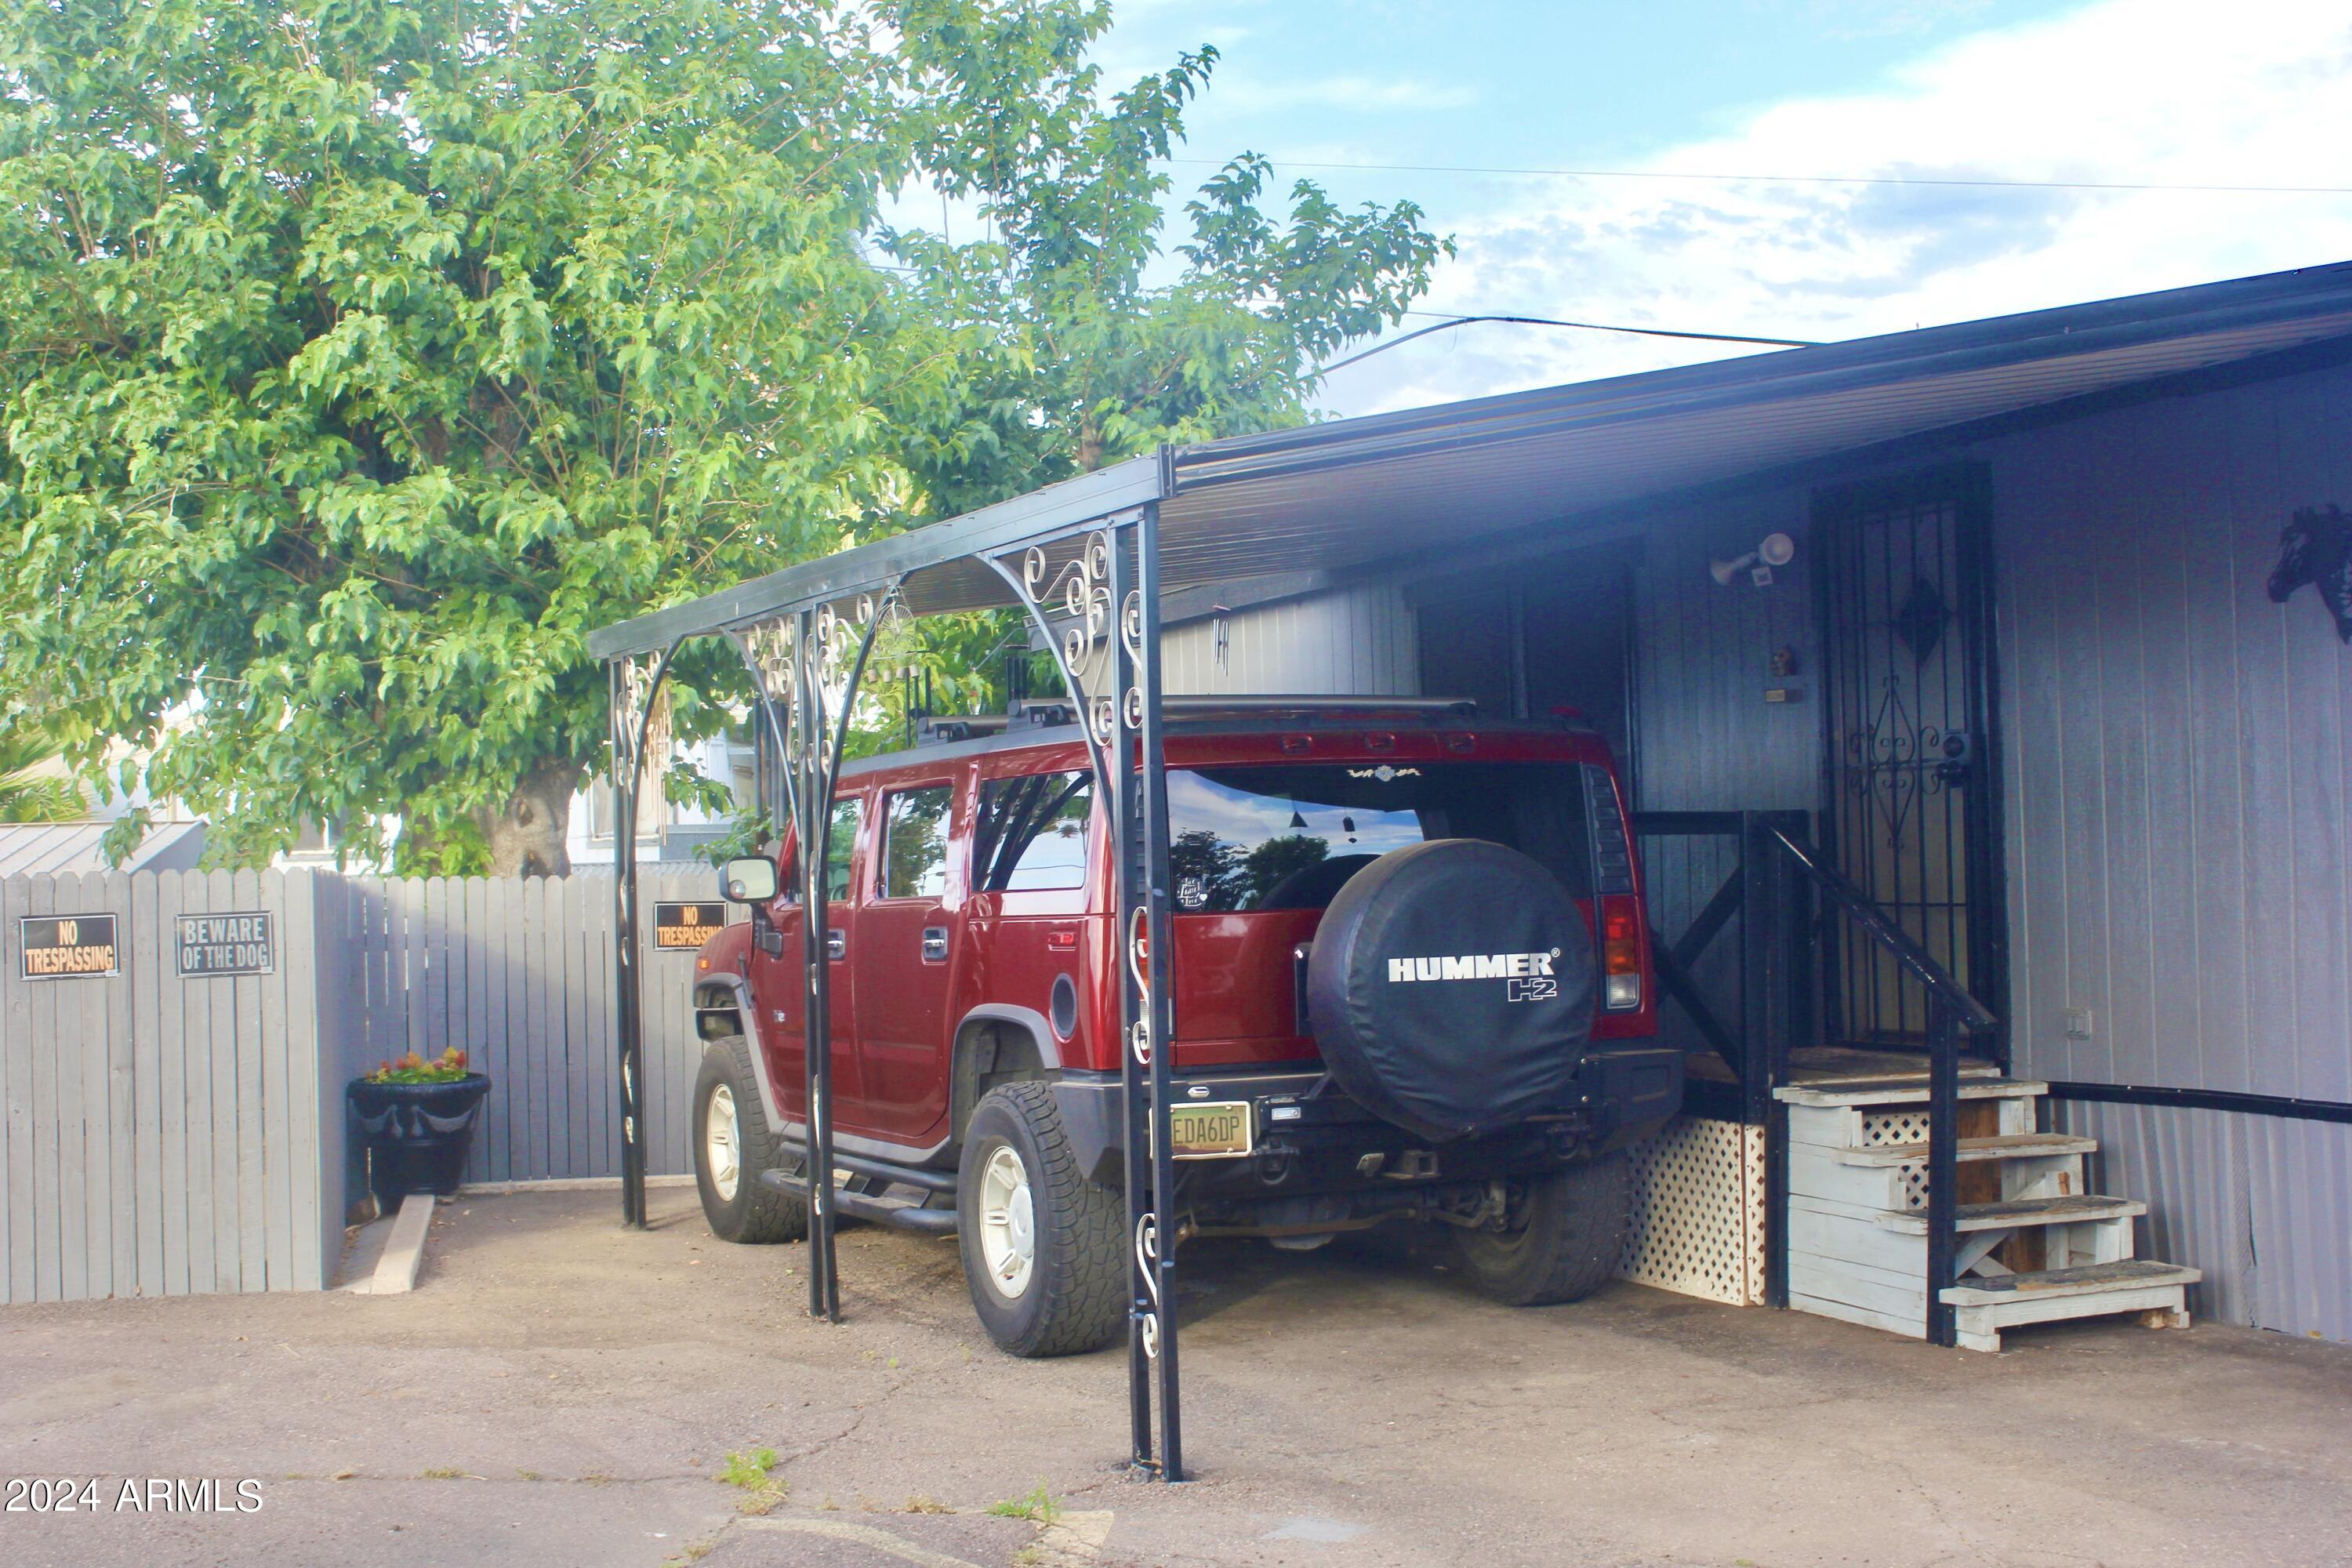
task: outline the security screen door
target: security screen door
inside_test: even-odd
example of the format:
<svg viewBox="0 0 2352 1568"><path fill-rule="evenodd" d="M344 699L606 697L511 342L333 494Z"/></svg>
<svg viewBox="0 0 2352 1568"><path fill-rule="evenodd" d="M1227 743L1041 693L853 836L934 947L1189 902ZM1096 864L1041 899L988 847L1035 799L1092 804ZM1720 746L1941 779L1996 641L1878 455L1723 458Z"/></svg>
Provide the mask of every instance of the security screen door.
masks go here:
<svg viewBox="0 0 2352 1568"><path fill-rule="evenodd" d="M1988 489L1980 468L1959 468L1817 493L1811 514L1820 600L1824 759L1823 836L1834 863L1998 1016L2005 1005L2005 924L2000 889L1994 713L1988 663L1991 627ZM1927 992L1880 947L1843 921L1830 923L1823 966L1828 1017L1840 1037L1856 1044L1922 1046L1928 1028Z"/></svg>

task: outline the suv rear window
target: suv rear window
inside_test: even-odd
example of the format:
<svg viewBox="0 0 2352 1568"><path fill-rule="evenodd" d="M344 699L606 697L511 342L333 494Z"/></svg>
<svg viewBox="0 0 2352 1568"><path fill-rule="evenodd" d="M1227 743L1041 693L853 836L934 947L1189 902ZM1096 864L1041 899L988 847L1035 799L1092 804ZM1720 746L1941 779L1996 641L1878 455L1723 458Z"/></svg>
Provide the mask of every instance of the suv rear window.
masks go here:
<svg viewBox="0 0 2352 1568"><path fill-rule="evenodd" d="M1500 843L1527 854L1553 872L1572 897L1590 897L1591 877L1582 779L1573 763L1447 763L1395 766L1326 763L1171 770L1168 776L1174 902L1178 913L1323 908L1351 876L1385 852L1431 838L1468 837Z"/></svg>

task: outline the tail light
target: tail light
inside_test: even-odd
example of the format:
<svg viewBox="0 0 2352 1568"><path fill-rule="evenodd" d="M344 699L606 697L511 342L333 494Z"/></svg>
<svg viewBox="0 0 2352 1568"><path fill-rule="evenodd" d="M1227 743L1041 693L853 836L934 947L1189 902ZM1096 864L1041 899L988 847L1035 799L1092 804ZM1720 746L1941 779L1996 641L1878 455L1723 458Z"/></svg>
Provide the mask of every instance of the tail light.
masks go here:
<svg viewBox="0 0 2352 1568"><path fill-rule="evenodd" d="M1640 944L1635 900L1632 897L1617 896L1603 898L1601 911L1603 1006L1610 1011L1635 1010L1643 1005L1643 987Z"/></svg>

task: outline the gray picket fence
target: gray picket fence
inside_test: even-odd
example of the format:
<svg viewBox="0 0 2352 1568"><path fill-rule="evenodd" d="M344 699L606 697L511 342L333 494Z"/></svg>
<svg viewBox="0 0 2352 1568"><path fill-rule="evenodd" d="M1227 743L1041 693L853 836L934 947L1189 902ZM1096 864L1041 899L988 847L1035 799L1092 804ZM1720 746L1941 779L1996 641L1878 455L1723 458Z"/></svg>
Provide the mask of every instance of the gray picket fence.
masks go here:
<svg viewBox="0 0 2352 1568"><path fill-rule="evenodd" d="M347 1131L343 1086L378 1060L458 1046L495 1080L467 1179L495 1182L618 1174L612 878L391 879L300 870L17 876L0 880L0 1300L14 1301L320 1288L332 1277L350 1206L364 1194L364 1172ZM709 870L642 871L649 1170L658 1173L690 1170L687 1110L701 1050L691 1016L691 953L651 949L654 902L713 897ZM259 912L274 917L275 968L261 975L182 976L173 937L182 915ZM20 921L59 914L115 916L119 973L24 979Z"/></svg>

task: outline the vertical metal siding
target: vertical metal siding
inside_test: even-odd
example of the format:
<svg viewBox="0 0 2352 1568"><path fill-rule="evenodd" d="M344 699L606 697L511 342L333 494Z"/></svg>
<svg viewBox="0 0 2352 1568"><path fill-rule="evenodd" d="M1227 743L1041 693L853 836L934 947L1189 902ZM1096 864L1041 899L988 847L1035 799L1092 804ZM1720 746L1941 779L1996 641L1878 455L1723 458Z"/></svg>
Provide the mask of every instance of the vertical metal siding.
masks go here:
<svg viewBox="0 0 2352 1568"><path fill-rule="evenodd" d="M2097 1138L2102 1145L2087 1175L2095 1190L2145 1199L2150 1206L2137 1236L2141 1254L2199 1267L2205 1279L2191 1291L2191 1310L2200 1315L2289 1332L2352 1341L2352 1229L2346 1225L2347 1195L2352 1193L2352 1126L2210 1110L2053 1100L2053 1128Z"/></svg>
<svg viewBox="0 0 2352 1568"><path fill-rule="evenodd" d="M1165 690L1172 694L1317 693L1321 694L1417 695L1420 689L1418 648L1414 618L1396 584L1365 583L1300 599L1244 609L1222 619L1226 639L1223 658L1217 654L1219 618L1190 622L1165 631L1162 640Z"/></svg>
<svg viewBox="0 0 2352 1568"><path fill-rule="evenodd" d="M2015 1044L2021 1067L2043 1077L2352 1100L2352 953L2347 930L2352 878L2347 838L2352 657L2307 589L2282 607L2265 591L2281 529L2295 507L2352 500L2352 374L2336 370L2116 412L1986 446L1994 471L2010 843ZM2091 1038L2068 1039L2062 1016L2070 1006L2093 1012ZM2338 1187L2336 1235L2352 1224L2352 1195Z"/></svg>
<svg viewBox="0 0 2352 1568"><path fill-rule="evenodd" d="M1819 652L1814 625L1802 491L1778 491L1662 519L1645 529L1643 563L1636 576L1636 666L1640 806L1651 810L1814 809L1820 780ZM1800 542L1797 559L1763 589L1739 575L1728 588L1713 581L1711 562L1742 555L1772 531L1788 532ZM1769 657L1783 646L1797 653L1797 674L1782 680L1769 675ZM1795 702L1767 703L1764 692L1776 686L1799 693Z"/></svg>

